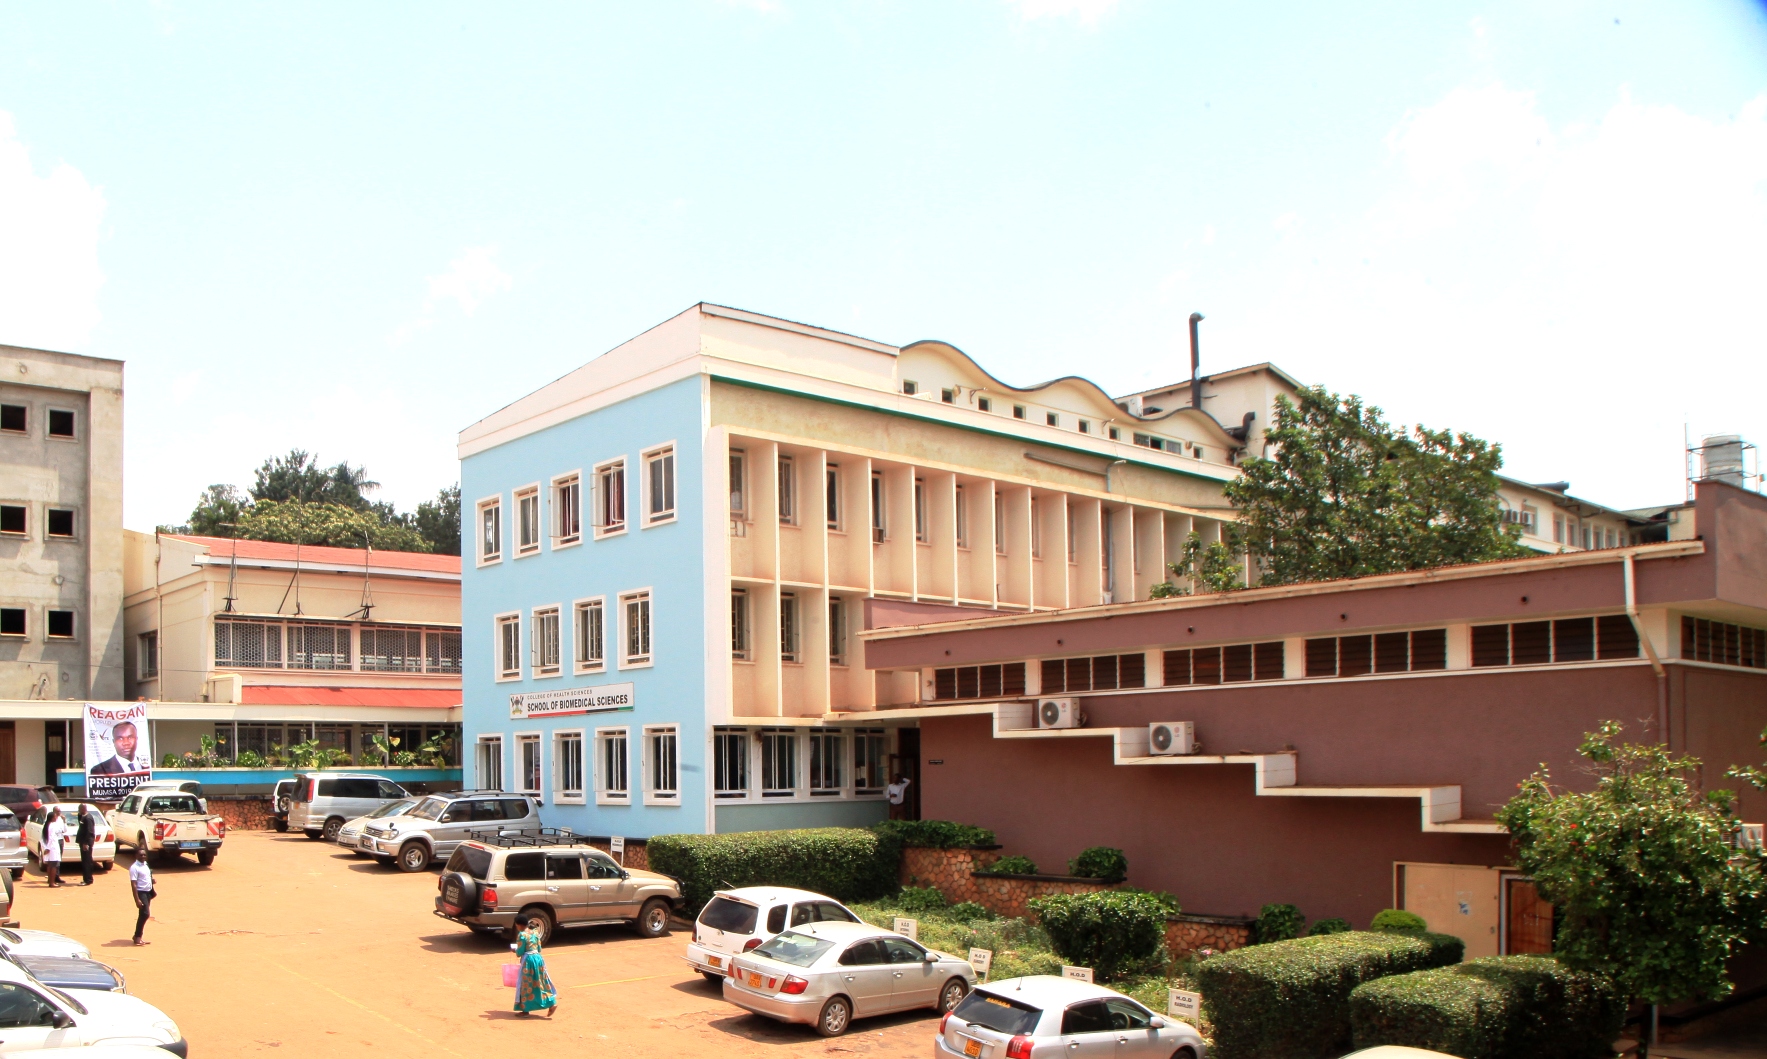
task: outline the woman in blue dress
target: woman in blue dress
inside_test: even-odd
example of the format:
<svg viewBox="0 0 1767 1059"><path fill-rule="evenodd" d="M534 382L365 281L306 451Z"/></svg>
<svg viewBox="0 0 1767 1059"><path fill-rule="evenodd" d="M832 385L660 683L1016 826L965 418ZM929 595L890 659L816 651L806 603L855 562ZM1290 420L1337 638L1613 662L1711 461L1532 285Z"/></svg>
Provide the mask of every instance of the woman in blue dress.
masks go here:
<svg viewBox="0 0 1767 1059"><path fill-rule="evenodd" d="M556 991L547 973L541 947L543 924L539 919L531 919L520 933L514 948L520 965L520 979L513 1009L524 1017L537 1010L546 1010L549 1018L556 1009L557 999Z"/></svg>

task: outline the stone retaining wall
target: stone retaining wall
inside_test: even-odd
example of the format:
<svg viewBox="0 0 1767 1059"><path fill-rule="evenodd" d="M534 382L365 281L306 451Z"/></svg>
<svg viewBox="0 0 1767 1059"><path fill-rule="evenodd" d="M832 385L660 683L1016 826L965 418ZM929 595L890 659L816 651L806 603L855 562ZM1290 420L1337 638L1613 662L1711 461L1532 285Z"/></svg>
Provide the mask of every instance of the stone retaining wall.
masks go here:
<svg viewBox="0 0 1767 1059"><path fill-rule="evenodd" d="M222 816L229 830L271 830L272 805L269 797L243 796L208 796L207 801L209 812Z"/></svg>
<svg viewBox="0 0 1767 1059"><path fill-rule="evenodd" d="M1180 957L1200 949L1211 949L1217 953L1248 946L1251 942L1251 933L1254 920L1238 917L1182 914L1167 921L1166 944L1173 956Z"/></svg>

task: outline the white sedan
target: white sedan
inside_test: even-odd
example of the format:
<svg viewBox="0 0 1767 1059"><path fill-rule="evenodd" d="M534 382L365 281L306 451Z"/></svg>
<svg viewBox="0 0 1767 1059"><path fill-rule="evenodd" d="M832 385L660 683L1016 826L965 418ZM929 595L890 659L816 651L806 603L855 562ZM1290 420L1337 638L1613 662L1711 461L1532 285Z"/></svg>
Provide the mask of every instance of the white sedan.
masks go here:
<svg viewBox="0 0 1767 1059"><path fill-rule="evenodd" d="M1101 1056L1117 1059L1202 1059L1207 1049L1198 1031L1185 1023L1153 1013L1133 999L1104 986L1046 975L994 981L975 990L941 1021L933 1049L936 1059L1056 1056L1078 1059Z"/></svg>
<svg viewBox="0 0 1767 1059"><path fill-rule="evenodd" d="M8 961L0 961L0 1045L6 1052L45 1049L72 1049L95 1045L148 1045L181 1057L188 1054L188 1045L175 1022L161 1010L134 996L122 992L81 991L77 994L45 987L22 968Z"/></svg>
<svg viewBox="0 0 1767 1059"><path fill-rule="evenodd" d="M89 948L76 940L66 936L45 931L10 928L0 928L0 951L8 955L90 958Z"/></svg>
<svg viewBox="0 0 1767 1059"><path fill-rule="evenodd" d="M67 832L62 851L63 872L77 871L80 863L80 849L77 841L78 821L76 810L87 813L92 817L95 836L93 855L95 866L102 871L109 871L116 858L115 836L101 809L90 803L57 803L36 808L28 817L23 827L23 843L32 857L40 861L43 831L50 809L60 809Z"/></svg>

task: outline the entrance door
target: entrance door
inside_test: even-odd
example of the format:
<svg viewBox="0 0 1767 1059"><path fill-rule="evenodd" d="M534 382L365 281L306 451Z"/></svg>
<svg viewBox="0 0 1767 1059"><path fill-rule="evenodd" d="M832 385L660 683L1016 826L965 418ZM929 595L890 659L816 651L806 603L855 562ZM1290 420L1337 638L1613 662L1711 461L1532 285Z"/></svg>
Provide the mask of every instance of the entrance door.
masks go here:
<svg viewBox="0 0 1767 1059"><path fill-rule="evenodd" d="M1431 931L1459 936L1465 943L1467 959L1499 955L1500 869L1482 866L1403 863L1397 865L1396 890L1400 908L1416 913L1425 919Z"/></svg>
<svg viewBox="0 0 1767 1059"><path fill-rule="evenodd" d="M1541 898L1532 881L1517 877L1506 877L1505 882L1505 912L1504 953L1508 955L1531 954L1551 954L1553 940L1553 906Z"/></svg>
<svg viewBox="0 0 1767 1059"><path fill-rule="evenodd" d="M907 777L911 782L906 794L904 818L912 820L921 820L920 732L917 728L898 728L898 750L893 771Z"/></svg>
<svg viewBox="0 0 1767 1059"><path fill-rule="evenodd" d="M12 721L0 722L0 783L11 784L17 782L16 773L15 744L15 727Z"/></svg>

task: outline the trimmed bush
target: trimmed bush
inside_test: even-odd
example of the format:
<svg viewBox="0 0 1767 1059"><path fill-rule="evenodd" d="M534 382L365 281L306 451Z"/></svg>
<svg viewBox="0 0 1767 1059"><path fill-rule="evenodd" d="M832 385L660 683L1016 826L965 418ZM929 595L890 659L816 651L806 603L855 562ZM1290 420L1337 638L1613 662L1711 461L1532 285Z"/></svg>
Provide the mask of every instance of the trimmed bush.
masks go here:
<svg viewBox="0 0 1767 1059"><path fill-rule="evenodd" d="M1308 931L1308 936L1320 936L1348 932L1353 929L1352 925L1345 919L1334 917L1317 921Z"/></svg>
<svg viewBox="0 0 1767 1059"><path fill-rule="evenodd" d="M1261 909L1254 926L1255 940L1259 945L1298 938L1305 923L1305 917L1297 907L1291 904L1266 904Z"/></svg>
<svg viewBox="0 0 1767 1059"><path fill-rule="evenodd" d="M1397 935L1367 932L1348 932L1258 945L1220 954L1200 963L1196 973L1214 1031L1211 1059L1330 1059L1352 1050L1352 1029L1347 998L1357 986L1376 979L1459 963L1465 944L1454 936L1430 934Z"/></svg>
<svg viewBox="0 0 1767 1059"><path fill-rule="evenodd" d="M948 902L943 893L935 887L916 888L908 887L902 889L896 899L897 906L905 911L916 913L938 912L946 909Z"/></svg>
<svg viewBox="0 0 1767 1059"><path fill-rule="evenodd" d="M1428 930L1428 925L1424 918L1412 912L1394 909L1388 909L1376 914L1371 922L1370 930L1375 932L1408 933L1424 932Z"/></svg>
<svg viewBox="0 0 1767 1059"><path fill-rule="evenodd" d="M993 920L997 918L995 914L984 906L976 902L964 901L951 906L945 910L947 916L955 920L966 922L985 920Z"/></svg>
<svg viewBox="0 0 1767 1059"><path fill-rule="evenodd" d="M946 849L996 845L995 835L991 830L970 825L940 820L889 820L872 825L872 829L881 835L888 835L904 847Z"/></svg>
<svg viewBox="0 0 1767 1059"><path fill-rule="evenodd" d="M1108 847L1092 847L1084 850L1069 863L1070 874L1077 877L1094 878L1113 884L1124 881L1127 874L1127 860L1122 850Z"/></svg>
<svg viewBox="0 0 1767 1059"><path fill-rule="evenodd" d="M1570 971L1550 957L1513 956L1478 959L1460 965L1384 978L1357 987L1349 997L1355 1046L1404 1045L1444 1052L1467 1059L1594 1059L1611 1055L1611 1042L1619 1035L1627 1007L1611 982L1597 975Z"/></svg>
<svg viewBox="0 0 1767 1059"><path fill-rule="evenodd" d="M697 914L718 889L765 884L797 887L832 896L844 901L871 899L895 892L898 885L901 846L870 829L825 828L711 835L682 834L655 836L648 841L648 853L651 869L679 878L689 914Z"/></svg>
<svg viewBox="0 0 1767 1059"><path fill-rule="evenodd" d="M1035 875L1039 874L1038 867L1029 857L1015 855L1002 858L987 867L984 873L1003 874Z"/></svg>
<svg viewBox="0 0 1767 1059"><path fill-rule="evenodd" d="M1141 969L1164 954L1166 918L1176 910L1158 895L1139 892L1106 891L1082 894L1053 894L1031 900L1030 905L1048 934L1055 952L1072 965L1092 967L1098 979L1110 980Z"/></svg>

